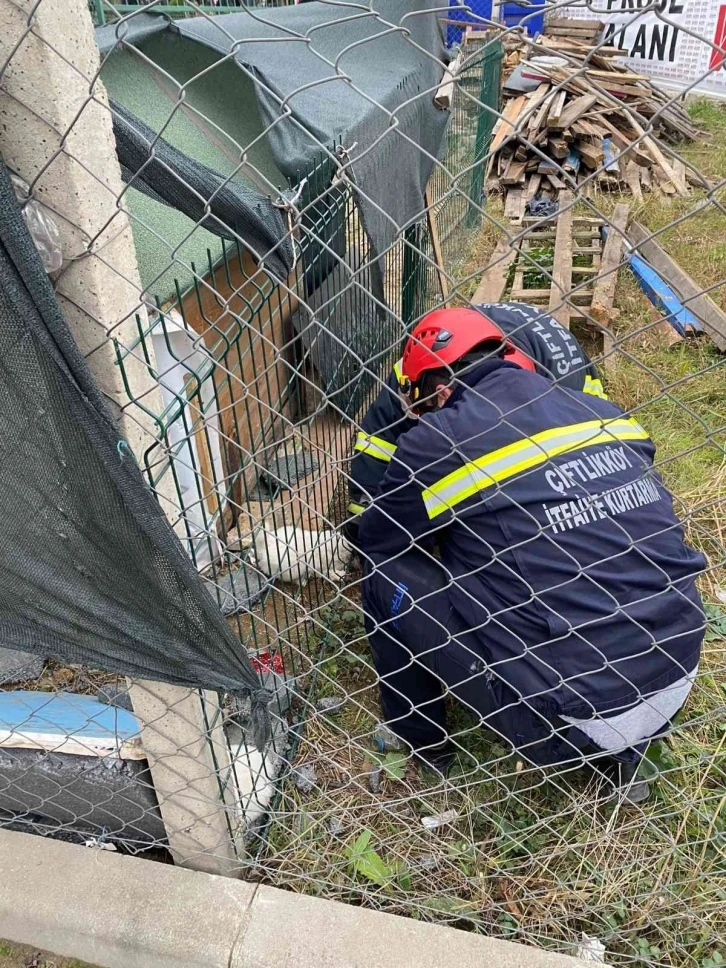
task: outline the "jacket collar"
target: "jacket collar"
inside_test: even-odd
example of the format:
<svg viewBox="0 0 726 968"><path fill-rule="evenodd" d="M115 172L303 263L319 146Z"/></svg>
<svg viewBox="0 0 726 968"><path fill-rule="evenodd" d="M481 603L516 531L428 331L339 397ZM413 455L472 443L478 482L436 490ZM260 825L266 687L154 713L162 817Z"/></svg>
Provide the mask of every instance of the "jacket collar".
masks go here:
<svg viewBox="0 0 726 968"><path fill-rule="evenodd" d="M457 383L451 395L444 405L446 407L453 405L461 399L466 389L473 387L485 379L492 373L503 368L510 369L520 369L517 365L498 358L486 360L472 369L471 371L458 377Z"/></svg>

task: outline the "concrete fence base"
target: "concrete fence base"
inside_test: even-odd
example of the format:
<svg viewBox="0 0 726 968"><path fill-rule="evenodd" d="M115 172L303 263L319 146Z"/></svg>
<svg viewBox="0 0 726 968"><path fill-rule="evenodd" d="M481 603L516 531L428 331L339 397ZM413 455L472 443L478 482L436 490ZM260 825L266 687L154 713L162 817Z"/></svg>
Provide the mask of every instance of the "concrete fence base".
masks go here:
<svg viewBox="0 0 726 968"><path fill-rule="evenodd" d="M0 937L81 959L104 968L443 968L575 968L583 963L569 957L391 915L145 860L22 834L0 831Z"/></svg>

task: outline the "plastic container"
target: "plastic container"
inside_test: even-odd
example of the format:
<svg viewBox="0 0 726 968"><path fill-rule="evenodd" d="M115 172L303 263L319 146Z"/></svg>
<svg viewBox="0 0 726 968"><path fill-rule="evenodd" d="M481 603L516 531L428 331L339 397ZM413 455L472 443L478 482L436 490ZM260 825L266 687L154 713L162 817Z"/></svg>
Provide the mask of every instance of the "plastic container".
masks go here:
<svg viewBox="0 0 726 968"><path fill-rule="evenodd" d="M465 3L468 9L450 9L447 13L447 19L464 21L465 25L477 23L479 18L484 18L488 21L492 21L492 0L449 0L449 7L460 7ZM449 48L460 44L463 37L464 27L458 27L454 24L447 23L446 42ZM492 24L481 22L481 30L485 29Z"/></svg>
<svg viewBox="0 0 726 968"><path fill-rule="evenodd" d="M503 24L508 27L522 25L531 37L543 32L544 26L544 0L540 3L535 1L527 3L503 2L500 7L500 16Z"/></svg>

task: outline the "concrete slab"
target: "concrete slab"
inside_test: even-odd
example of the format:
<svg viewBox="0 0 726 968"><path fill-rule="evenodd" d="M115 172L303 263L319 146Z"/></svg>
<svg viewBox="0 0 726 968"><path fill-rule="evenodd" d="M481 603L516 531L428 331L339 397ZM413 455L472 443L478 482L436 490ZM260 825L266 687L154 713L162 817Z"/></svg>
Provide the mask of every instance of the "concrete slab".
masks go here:
<svg viewBox="0 0 726 968"><path fill-rule="evenodd" d="M0 831L0 937L81 959L104 968L229 968L229 958L257 886L230 879L24 834Z"/></svg>
<svg viewBox="0 0 726 968"><path fill-rule="evenodd" d="M583 963L570 957L348 905L102 851L0 830L0 937L82 959L106 968L440 968L445 965L467 968L574 968Z"/></svg>
<svg viewBox="0 0 726 968"><path fill-rule="evenodd" d="M583 963L568 956L486 937L444 926L439 926L336 902L297 894L266 886L260 886L249 909L246 928L235 946L229 968L383 968L441 968L448 965L463 968L576 968Z"/></svg>

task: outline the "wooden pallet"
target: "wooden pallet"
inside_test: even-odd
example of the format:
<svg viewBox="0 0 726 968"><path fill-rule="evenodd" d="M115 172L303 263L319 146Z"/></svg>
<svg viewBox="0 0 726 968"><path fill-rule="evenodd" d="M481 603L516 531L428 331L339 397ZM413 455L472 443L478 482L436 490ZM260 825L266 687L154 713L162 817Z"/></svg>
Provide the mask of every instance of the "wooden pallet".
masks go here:
<svg viewBox="0 0 726 968"><path fill-rule="evenodd" d="M612 222L621 230L614 232L603 242L604 219L574 215L572 193L562 192L560 198L561 212L547 220L524 216L521 225L511 225L511 233L502 237L472 298L473 303L519 301L546 309L567 329L573 321L581 321L595 328L603 336L603 354L609 354L612 348L610 324L615 317L614 303L615 281L622 254L622 234L627 224L628 206L617 206Z"/></svg>
<svg viewBox="0 0 726 968"><path fill-rule="evenodd" d="M572 319L587 319L592 300L594 281L598 274L602 258L601 219L574 216L570 206L558 216L546 221L530 217L523 217L522 228L512 226L512 238L503 235L472 299L473 302L521 301L547 309L568 329ZM572 203L568 192L560 198L563 209ZM537 273L537 265L542 265L544 272Z"/></svg>
<svg viewBox="0 0 726 968"><path fill-rule="evenodd" d="M545 35L563 37L571 41L575 40L581 42L594 43L604 28L604 23L600 21L582 19L549 17L546 23L544 31Z"/></svg>

